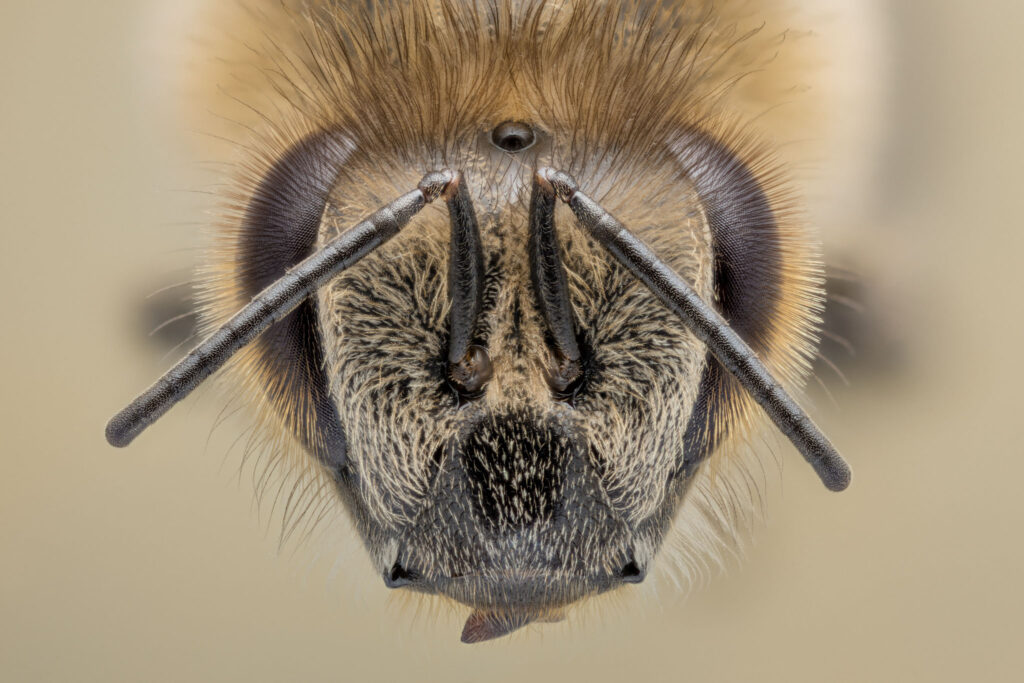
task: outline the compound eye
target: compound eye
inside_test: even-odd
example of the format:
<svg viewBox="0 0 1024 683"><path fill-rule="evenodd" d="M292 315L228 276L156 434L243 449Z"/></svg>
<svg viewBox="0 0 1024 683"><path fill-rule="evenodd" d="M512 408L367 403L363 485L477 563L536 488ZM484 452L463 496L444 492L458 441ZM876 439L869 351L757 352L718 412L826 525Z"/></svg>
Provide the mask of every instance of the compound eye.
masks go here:
<svg viewBox="0 0 1024 683"><path fill-rule="evenodd" d="M493 369L487 350L480 346L474 345L469 348L463 359L458 363L451 365L449 369L449 380L453 387L458 393L462 401L473 400L480 398L486 385L492 377Z"/></svg>
<svg viewBox="0 0 1024 683"><path fill-rule="evenodd" d="M533 146L536 140L536 136L532 127L522 122L507 121L497 126L492 133L491 138L492 144L506 152L515 153L523 151Z"/></svg>

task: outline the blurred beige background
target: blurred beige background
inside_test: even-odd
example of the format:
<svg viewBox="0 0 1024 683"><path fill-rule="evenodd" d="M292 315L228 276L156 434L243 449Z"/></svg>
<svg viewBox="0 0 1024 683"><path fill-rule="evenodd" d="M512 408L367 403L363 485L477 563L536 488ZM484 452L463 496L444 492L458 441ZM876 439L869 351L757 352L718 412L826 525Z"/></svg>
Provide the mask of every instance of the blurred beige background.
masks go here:
<svg viewBox="0 0 1024 683"><path fill-rule="evenodd" d="M828 382L838 408L819 396L821 422L855 468L855 485L843 495L828 494L787 449L781 474L769 476L768 517L743 561L685 600L667 585L594 618L472 648L458 644L459 619L420 614L388 595L353 542L337 561L337 546L326 540L278 548L276 522L255 508L248 475L239 479L234 417L210 435L224 400L208 391L175 410L129 451L114 451L101 438L104 421L169 363L159 346L142 342L141 307L147 293L188 277L202 198L179 190L202 185L179 147L181 130L151 91L160 84L146 53L153 1L14 3L0 4L0 276L6 297L0 344L0 679L7 681L355 680L360 681L692 680L697 681L1021 681L1024 548L1021 543L1024 449L1020 441L1023 239L1020 227L1023 5L1009 1L889 0L880 9L888 61L880 67L883 101L867 195L837 193L851 218L830 242L830 253L846 254L867 281L864 358L847 364L850 386Z"/></svg>

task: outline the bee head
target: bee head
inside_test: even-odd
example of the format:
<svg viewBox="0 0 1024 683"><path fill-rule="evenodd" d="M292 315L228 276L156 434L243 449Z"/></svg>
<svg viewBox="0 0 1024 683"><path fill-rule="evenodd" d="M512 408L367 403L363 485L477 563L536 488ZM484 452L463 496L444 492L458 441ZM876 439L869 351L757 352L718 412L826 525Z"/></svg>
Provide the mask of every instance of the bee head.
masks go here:
<svg viewBox="0 0 1024 683"><path fill-rule="evenodd" d="M316 83L322 94L294 93L295 121L266 134L264 159L250 162L236 218L222 234L206 294L206 323L214 336L110 425L108 439L122 446L247 342L255 340L239 367L279 432L295 439L330 476L387 586L446 595L474 608L464 639L494 638L533 620L554 618L583 598L644 580L690 484L727 440L746 438L755 397L834 489L845 487L849 475L836 454L781 388L804 379L821 302L820 270L813 244L788 218L771 163L710 108L715 90L699 56L709 25L680 13L694 28L679 42L667 34L657 12L640 11L627 22L612 4L525 3L521 13L433 14L417 3L396 25L386 21L362 37L342 20L313 24L316 68L288 83ZM593 52L588 45L624 42L636 48ZM544 166L571 170L575 178L543 170Z"/></svg>

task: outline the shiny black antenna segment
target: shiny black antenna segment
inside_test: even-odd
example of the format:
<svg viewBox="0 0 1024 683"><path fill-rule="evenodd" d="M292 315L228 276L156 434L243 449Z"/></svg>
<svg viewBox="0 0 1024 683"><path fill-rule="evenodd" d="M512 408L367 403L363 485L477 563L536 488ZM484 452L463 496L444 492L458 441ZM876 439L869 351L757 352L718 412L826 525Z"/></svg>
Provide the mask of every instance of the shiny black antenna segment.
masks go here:
<svg viewBox="0 0 1024 683"><path fill-rule="evenodd" d="M581 354L576 337L574 316L570 301L566 273L560 257L558 240L555 225L555 193L553 187L545 180L537 176L533 185L529 218L529 251L531 279L541 312L546 322L558 359L550 378L557 389L564 390L581 374Z"/></svg>
<svg viewBox="0 0 1024 683"><path fill-rule="evenodd" d="M582 226L684 322L766 412L775 424L792 442L830 490L841 491L848 487L851 477L850 468L817 426L771 374L750 348L728 323L683 280L622 224L593 200L580 191L575 181L566 173L545 168L538 171L535 184L549 183L558 198L568 204Z"/></svg>
<svg viewBox="0 0 1024 683"><path fill-rule="evenodd" d="M106 428L106 439L114 447L125 447L150 425L188 395L204 380L226 364L234 354L258 337L261 333L286 316L325 283L342 271L352 266L396 234L427 204L441 195L457 176L448 170L427 174L415 190L396 199L324 246L254 297L249 303L109 422Z"/></svg>
<svg viewBox="0 0 1024 683"><path fill-rule="evenodd" d="M452 367L464 362L472 344L475 325L483 305L484 269L484 257L477 219L464 176L461 172L447 186L443 196L448 205L451 227L449 282L451 305L449 321L450 333L448 352L448 362Z"/></svg>

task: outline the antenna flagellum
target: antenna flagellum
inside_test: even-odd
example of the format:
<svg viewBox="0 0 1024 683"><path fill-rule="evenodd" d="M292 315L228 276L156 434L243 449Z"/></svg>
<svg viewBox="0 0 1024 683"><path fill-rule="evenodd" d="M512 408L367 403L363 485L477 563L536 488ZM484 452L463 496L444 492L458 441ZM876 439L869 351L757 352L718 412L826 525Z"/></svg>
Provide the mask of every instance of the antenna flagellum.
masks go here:
<svg viewBox="0 0 1024 683"><path fill-rule="evenodd" d="M617 260L640 280L684 322L765 411L775 424L792 442L830 490L841 491L848 487L851 477L850 468L819 428L773 376L748 345L710 305L630 231L596 202L580 191L575 180L564 172L546 168L538 171L535 183L549 183L557 197L568 205L581 225Z"/></svg>

